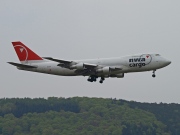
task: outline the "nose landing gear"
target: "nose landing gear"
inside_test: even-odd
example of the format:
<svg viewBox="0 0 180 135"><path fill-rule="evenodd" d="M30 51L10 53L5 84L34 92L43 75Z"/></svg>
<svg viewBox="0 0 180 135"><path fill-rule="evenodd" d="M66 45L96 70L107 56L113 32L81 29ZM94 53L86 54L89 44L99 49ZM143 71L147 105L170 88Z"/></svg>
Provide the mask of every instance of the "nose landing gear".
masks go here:
<svg viewBox="0 0 180 135"><path fill-rule="evenodd" d="M153 70L153 74L152 77L155 78L156 77L155 72L157 70Z"/></svg>

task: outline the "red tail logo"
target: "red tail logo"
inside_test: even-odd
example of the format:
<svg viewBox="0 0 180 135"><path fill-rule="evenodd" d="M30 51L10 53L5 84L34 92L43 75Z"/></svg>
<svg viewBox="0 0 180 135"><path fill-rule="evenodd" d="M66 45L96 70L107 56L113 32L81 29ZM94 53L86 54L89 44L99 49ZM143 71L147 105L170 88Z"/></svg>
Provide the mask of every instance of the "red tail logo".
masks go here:
<svg viewBox="0 0 180 135"><path fill-rule="evenodd" d="M149 55L147 55L146 58L149 58Z"/></svg>
<svg viewBox="0 0 180 135"><path fill-rule="evenodd" d="M18 41L16 42L12 42L12 43L17 54L20 61L37 60L44 60L39 56L26 46L22 43Z"/></svg>

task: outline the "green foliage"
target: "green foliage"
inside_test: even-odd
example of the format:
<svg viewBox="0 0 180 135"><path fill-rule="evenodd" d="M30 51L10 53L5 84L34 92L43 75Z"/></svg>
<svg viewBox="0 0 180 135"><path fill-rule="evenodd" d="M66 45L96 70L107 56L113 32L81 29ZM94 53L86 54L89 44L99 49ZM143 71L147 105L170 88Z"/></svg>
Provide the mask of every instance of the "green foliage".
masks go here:
<svg viewBox="0 0 180 135"><path fill-rule="evenodd" d="M178 135L180 127L180 121L179 123L180 115L180 105L176 104L152 104L144 103L130 102L123 100L109 99L97 98L77 97L65 99L66 98L58 98L52 97L47 99L39 98L33 99L27 98L21 99L17 98L9 99L0 99L0 134L5 135L72 135Z"/></svg>
<svg viewBox="0 0 180 135"><path fill-rule="evenodd" d="M6 114L11 113L15 116L17 117L21 117L24 114L28 113L32 113L36 112L39 113L49 111L49 110L58 111L62 110L67 111L75 112L75 113L79 112L80 109L78 104L70 99L60 98L51 97L47 99L48 100L42 98L38 98L32 99L28 98L20 99L19 98L15 99L16 98L10 99L1 99L0 102L0 116L4 116Z"/></svg>
<svg viewBox="0 0 180 135"><path fill-rule="evenodd" d="M123 100L115 100L111 103L116 104L122 105L125 104L129 106L129 107L133 109L137 108L140 109L153 113L157 119L166 125L167 125L166 128L167 131L171 131L169 132L174 135L179 135L180 133L180 105L178 104L173 104L175 103L170 104L162 103L159 104L155 103L142 103L131 101L131 102Z"/></svg>

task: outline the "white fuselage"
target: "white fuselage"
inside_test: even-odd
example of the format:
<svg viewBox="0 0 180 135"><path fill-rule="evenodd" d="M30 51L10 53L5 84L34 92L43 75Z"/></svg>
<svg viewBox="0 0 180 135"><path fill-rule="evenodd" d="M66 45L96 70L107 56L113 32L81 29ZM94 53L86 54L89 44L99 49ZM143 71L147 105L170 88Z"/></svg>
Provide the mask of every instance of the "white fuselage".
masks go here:
<svg viewBox="0 0 180 135"><path fill-rule="evenodd" d="M119 67L123 69L121 70L115 71L112 73L110 74L128 73L131 72L139 72L155 70L162 68L170 64L171 62L162 57L158 54L142 54L140 55L128 56L116 58L107 58L99 59L79 60L74 60L75 62L82 63L96 64L101 66L104 67ZM47 60L43 60L42 62L34 63L25 63L32 66L36 66L38 68L19 68L17 69L23 70L36 72L49 74L65 76L76 76L83 75L77 72L76 73L76 69L72 69L64 68L60 66L57 65L60 63ZM100 74L97 76L102 76L103 74L104 73ZM87 74L86 76L93 75L91 74Z"/></svg>

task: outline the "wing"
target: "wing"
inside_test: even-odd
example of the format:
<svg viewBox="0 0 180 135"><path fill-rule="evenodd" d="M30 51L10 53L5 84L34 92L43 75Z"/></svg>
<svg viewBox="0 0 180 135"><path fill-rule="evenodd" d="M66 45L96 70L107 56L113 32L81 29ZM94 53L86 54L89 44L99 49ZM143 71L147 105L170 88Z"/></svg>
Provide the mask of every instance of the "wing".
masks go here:
<svg viewBox="0 0 180 135"><path fill-rule="evenodd" d="M98 67L98 65L94 64L84 63L84 67L87 69L94 69Z"/></svg>
<svg viewBox="0 0 180 135"><path fill-rule="evenodd" d="M44 57L42 58L52 61L60 63L56 66L64 67L65 68L69 68L70 70L70 68L73 64L77 64L76 63L72 61L59 59L55 59L50 57Z"/></svg>
<svg viewBox="0 0 180 135"><path fill-rule="evenodd" d="M50 60L56 62L67 64L69 64L73 62L73 61L64 60L56 59L49 57L42 57L45 59Z"/></svg>
<svg viewBox="0 0 180 135"><path fill-rule="evenodd" d="M83 68L89 69L93 69L97 67L99 65L94 64L84 63L80 63L72 61L59 59L55 59L50 57L42 57L45 59L49 60L60 63L58 65L58 66L65 67L70 69L74 69L79 68L79 69L82 68L85 69Z"/></svg>
<svg viewBox="0 0 180 135"><path fill-rule="evenodd" d="M66 60L56 59L49 57L44 57L42 58L50 60L52 61L60 63L56 66L58 66L70 69L73 70L71 69L76 69L76 71L75 72L82 75L93 74L97 74L98 72L102 72L100 73L106 72L107 74L107 72L111 73L116 72L122 70L122 67L116 66L109 66L111 67L107 66L94 64L86 63L72 61Z"/></svg>

